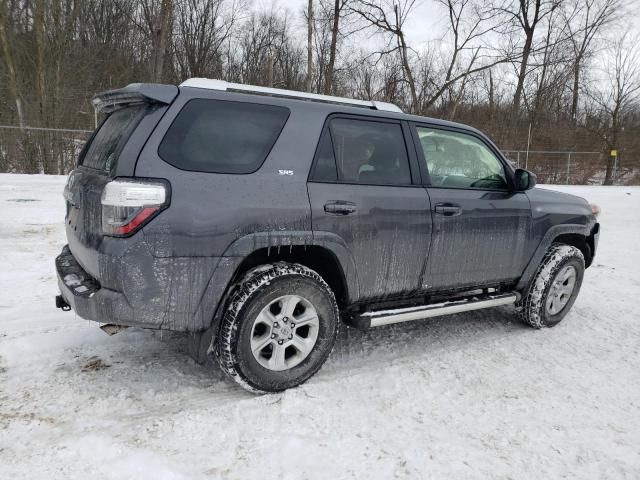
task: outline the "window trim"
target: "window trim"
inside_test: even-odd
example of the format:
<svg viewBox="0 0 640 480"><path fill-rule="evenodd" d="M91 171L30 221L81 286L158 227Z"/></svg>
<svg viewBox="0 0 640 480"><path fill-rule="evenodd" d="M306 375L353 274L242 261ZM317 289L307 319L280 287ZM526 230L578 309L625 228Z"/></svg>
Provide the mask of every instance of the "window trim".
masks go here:
<svg viewBox="0 0 640 480"><path fill-rule="evenodd" d="M308 175L307 182L322 183L344 183L339 181L335 150L332 135L328 123L326 123L323 127L320 134L314 154L311 167ZM336 181L321 180L313 179L316 174L316 170L318 165L321 146L321 144L326 135L328 135L331 143L331 149L333 153L334 165L335 172L336 176Z"/></svg>
<svg viewBox="0 0 640 480"><path fill-rule="evenodd" d="M189 98L181 105L178 111L174 114L172 119L167 128L163 131L161 136L157 142L155 150L157 157L170 166L182 171L203 174L226 175L249 175L255 173L261 169L280 138L286 126L291 115L291 108L281 105L276 105L268 103L240 101L205 97L197 97ZM179 166L165 159L160 153L160 148L166 136L173 126L182 112L190 102L201 100L212 102L223 102L250 105L253 106L264 106L280 108L287 111L283 124L270 147L261 162L257 165L255 169L247 172L218 172L188 169Z"/></svg>
<svg viewBox="0 0 640 480"><path fill-rule="evenodd" d="M482 135L470 130L449 126L433 124L432 123L411 121L410 125L412 133L412 139L415 147L422 179L423 186L431 188L480 191L505 192L514 192L514 185L513 170L498 149ZM448 132L457 133L470 136L480 141L494 156L502 165L507 183L507 188L469 187L444 186L432 185L427 162L420 142L417 130L418 127Z"/></svg>
<svg viewBox="0 0 640 480"><path fill-rule="evenodd" d="M415 171L415 165L414 158L409 145L414 143L411 137L408 142L406 126L406 122L402 120L384 117L376 117L365 115L342 113L333 113L326 116L321 132L318 138L312 164L306 181L312 183L351 185L394 187L421 187L420 178L420 171ZM334 161L337 161L335 153L335 147L331 133L330 126L330 122L334 119L343 119L381 123L399 125L404 143L407 162L408 162L410 177L410 183L402 184L367 183L355 182L348 182L339 180L335 181L315 180L314 177L320 149L320 144L327 130L331 136L331 142L334 153ZM336 169L337 177L340 177L336 162Z"/></svg>

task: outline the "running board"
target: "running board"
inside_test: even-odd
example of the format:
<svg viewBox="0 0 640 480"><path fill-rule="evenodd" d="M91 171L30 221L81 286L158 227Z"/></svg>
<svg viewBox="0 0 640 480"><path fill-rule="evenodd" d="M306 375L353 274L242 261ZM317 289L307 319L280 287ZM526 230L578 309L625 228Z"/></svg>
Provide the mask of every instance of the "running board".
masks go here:
<svg viewBox="0 0 640 480"><path fill-rule="evenodd" d="M462 299L426 305L390 310L384 310L365 312L354 317L352 320L353 325L359 328L368 328L397 323L424 319L439 316L459 313L493 307L507 305L515 303L519 299L519 294L513 292L501 294L490 294L478 295Z"/></svg>

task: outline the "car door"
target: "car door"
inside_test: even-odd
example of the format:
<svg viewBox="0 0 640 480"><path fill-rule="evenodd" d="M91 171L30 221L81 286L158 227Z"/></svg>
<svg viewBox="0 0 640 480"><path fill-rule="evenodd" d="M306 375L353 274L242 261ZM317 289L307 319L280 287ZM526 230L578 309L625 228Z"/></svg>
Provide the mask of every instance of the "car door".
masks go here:
<svg viewBox="0 0 640 480"><path fill-rule="evenodd" d="M427 193L420 185L417 162L414 149L407 149L406 137L411 143L411 135L406 124L399 121L357 116L332 116L327 121L321 137L308 183L314 238L341 242L351 254L358 279L360 299L367 299L410 294L419 289L431 236L430 204Z"/></svg>
<svg viewBox="0 0 640 480"><path fill-rule="evenodd" d="M425 124L414 124L412 131L432 208L433 230L432 244L423 281L424 287L433 290L449 289L494 284L514 280L522 274L528 258L527 236L531 223L531 211L528 197L522 192L516 192L512 187L512 179L505 162L491 144L478 133Z"/></svg>

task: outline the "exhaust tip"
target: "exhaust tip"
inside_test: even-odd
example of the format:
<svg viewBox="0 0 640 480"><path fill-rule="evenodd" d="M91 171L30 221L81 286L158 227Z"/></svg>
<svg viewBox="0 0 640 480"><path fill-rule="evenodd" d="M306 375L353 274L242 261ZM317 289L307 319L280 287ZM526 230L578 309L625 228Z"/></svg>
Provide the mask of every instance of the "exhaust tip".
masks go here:
<svg viewBox="0 0 640 480"><path fill-rule="evenodd" d="M112 336L129 327L125 326L112 324L105 324L100 326L100 329L107 334L107 335Z"/></svg>

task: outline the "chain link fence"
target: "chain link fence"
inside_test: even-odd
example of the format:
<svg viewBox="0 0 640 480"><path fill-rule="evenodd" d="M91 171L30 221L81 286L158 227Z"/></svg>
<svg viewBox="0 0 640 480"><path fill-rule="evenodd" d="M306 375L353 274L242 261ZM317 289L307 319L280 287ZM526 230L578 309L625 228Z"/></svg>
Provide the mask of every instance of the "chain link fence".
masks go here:
<svg viewBox="0 0 640 480"><path fill-rule="evenodd" d="M7 173L38 173L62 175L67 174L74 168L75 162L84 144L91 135L93 130L58 129L9 126L0 126L0 172Z"/></svg>
<svg viewBox="0 0 640 480"><path fill-rule="evenodd" d="M0 125L0 173L39 173L65 175L71 171L84 144L91 135L92 130L72 129L60 129L8 126ZM606 153L590 151L504 150L502 151L515 166L528 169L537 174L539 183L558 184L603 184L608 160ZM632 156L627 157L623 154L618 156L613 172L614 184L640 184L640 162L634 160Z"/></svg>
<svg viewBox="0 0 640 480"><path fill-rule="evenodd" d="M512 151L508 150L502 152L516 167L531 170L537 175L539 183L556 184L583 184L592 183L599 174L603 174L606 160L601 152L577 152L555 151ZM603 175L601 180L605 180Z"/></svg>
<svg viewBox="0 0 640 480"><path fill-rule="evenodd" d="M533 171L537 175L539 183L576 185L597 184L604 184L607 164L610 158L603 152L577 151L503 150L505 155L515 166ZM637 162L633 162L633 157L619 154L613 163L612 176L614 184L623 185L640 184L640 166Z"/></svg>

